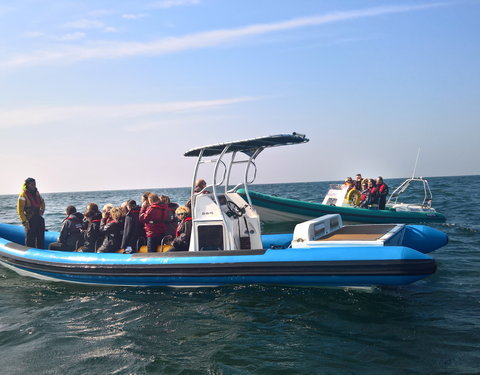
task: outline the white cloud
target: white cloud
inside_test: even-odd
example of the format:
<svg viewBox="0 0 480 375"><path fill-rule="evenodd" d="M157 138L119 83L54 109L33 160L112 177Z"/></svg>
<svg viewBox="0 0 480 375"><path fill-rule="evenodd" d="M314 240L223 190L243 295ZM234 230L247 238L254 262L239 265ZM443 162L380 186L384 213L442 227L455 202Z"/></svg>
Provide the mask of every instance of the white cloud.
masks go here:
<svg viewBox="0 0 480 375"><path fill-rule="evenodd" d="M35 38L33 39L44 37L45 35L45 33L44 32L36 31L29 31L31 32L26 32L24 35L28 38Z"/></svg>
<svg viewBox="0 0 480 375"><path fill-rule="evenodd" d="M85 37L87 35L83 32L73 32L75 33L71 33L60 36L56 38L57 40L62 41L72 41L81 39Z"/></svg>
<svg viewBox="0 0 480 375"><path fill-rule="evenodd" d="M200 3L200 0L162 0L164 1L160 1L151 3L147 6L148 8L165 9L173 7L181 6L196 5Z"/></svg>
<svg viewBox="0 0 480 375"><path fill-rule="evenodd" d="M237 98L231 98L212 100L150 103L110 106L75 106L39 107L25 108L14 110L4 110L0 109L0 129L13 128L27 126L46 126L54 124L63 123L68 124L81 122L98 124L115 122L118 123L128 122L132 119L144 118L161 114L179 114L202 110L210 110L224 106L257 100L259 98L251 97L239 97Z"/></svg>
<svg viewBox="0 0 480 375"><path fill-rule="evenodd" d="M124 14L123 13L122 18L127 19L140 19L146 17L146 14L136 13L138 14Z"/></svg>
<svg viewBox="0 0 480 375"><path fill-rule="evenodd" d="M72 21L64 24L65 29L66 28L85 29L97 29L104 28L105 26L103 22L96 20L82 19L80 20Z"/></svg>
<svg viewBox="0 0 480 375"><path fill-rule="evenodd" d="M401 6L391 6L371 8L366 9L333 13L317 16L297 18L285 21L262 24L257 24L231 29L223 29L197 33L178 37L169 37L150 42L115 42L77 46L69 46L53 51L41 51L26 55L14 57L0 62L0 66L11 66L36 65L54 62L70 62L94 59L107 59L137 56L149 56L169 54L182 51L225 45L232 42L255 36L326 24L389 14L417 11L446 5L446 3L433 3L425 5ZM83 28L105 27L100 21L82 20L67 24L71 27Z"/></svg>
<svg viewBox="0 0 480 375"><path fill-rule="evenodd" d="M66 23L62 26L65 28L75 29L88 30L101 30L105 32L114 32L117 30L113 27L109 26L106 25L102 22L98 20L84 19L79 19L81 20L78 20Z"/></svg>

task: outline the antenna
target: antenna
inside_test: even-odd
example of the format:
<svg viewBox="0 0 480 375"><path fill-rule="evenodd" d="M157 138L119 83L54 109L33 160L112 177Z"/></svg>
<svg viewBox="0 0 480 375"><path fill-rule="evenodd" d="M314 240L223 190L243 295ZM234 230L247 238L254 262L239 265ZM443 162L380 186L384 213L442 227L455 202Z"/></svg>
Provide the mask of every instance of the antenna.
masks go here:
<svg viewBox="0 0 480 375"><path fill-rule="evenodd" d="M420 153L420 150L422 149L418 148L417 155L413 171L412 178L412 179L415 178L415 175L418 162Z"/></svg>

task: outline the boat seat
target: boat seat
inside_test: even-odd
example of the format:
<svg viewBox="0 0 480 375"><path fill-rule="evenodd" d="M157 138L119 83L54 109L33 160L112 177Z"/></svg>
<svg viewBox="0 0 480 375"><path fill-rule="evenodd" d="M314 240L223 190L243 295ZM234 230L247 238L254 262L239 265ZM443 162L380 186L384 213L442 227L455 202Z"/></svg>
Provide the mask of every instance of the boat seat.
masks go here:
<svg viewBox="0 0 480 375"><path fill-rule="evenodd" d="M339 215L325 215L325 216L302 223L297 225L294 232L294 238L291 244L293 248L300 248L349 245L354 246L391 246L402 242L405 224L377 224L353 225L343 226Z"/></svg>
<svg viewBox="0 0 480 375"><path fill-rule="evenodd" d="M334 232L328 234L323 237L318 239L317 241L374 241L378 240L395 228L397 224L380 224L378 225L360 225L346 226L341 228Z"/></svg>

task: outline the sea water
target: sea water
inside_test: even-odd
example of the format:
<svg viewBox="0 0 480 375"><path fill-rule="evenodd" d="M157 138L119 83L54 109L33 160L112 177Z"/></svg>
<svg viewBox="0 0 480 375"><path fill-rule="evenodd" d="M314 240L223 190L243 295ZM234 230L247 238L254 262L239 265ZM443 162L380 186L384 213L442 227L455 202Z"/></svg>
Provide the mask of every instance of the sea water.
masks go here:
<svg viewBox="0 0 480 375"><path fill-rule="evenodd" d="M480 184L480 176L433 178L429 179L434 198L433 206L447 217L447 223L431 225L449 234L450 244L432 253L438 264L438 271L428 278L404 287L374 289L370 292L342 289L302 288L258 285L187 289L159 288L89 287L43 281L21 276L0 266L0 374L461 374L480 374L480 196L477 191ZM141 190L43 194L46 204L45 220L48 230L59 230L66 206L72 204L82 212L88 202L118 205L128 199L140 200ZM320 203L328 188L328 182L254 185L251 190ZM16 195L0 196L0 222L18 223L15 211ZM183 204L189 196L189 188L165 189L148 189L167 196ZM391 189L402 181L386 179Z"/></svg>

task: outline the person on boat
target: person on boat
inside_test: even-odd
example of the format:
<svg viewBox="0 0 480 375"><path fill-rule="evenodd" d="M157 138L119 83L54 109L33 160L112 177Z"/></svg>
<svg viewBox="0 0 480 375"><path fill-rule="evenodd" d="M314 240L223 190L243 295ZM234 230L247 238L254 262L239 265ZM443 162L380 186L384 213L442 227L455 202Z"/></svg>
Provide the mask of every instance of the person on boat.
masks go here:
<svg viewBox="0 0 480 375"><path fill-rule="evenodd" d="M211 193L207 190L205 190L205 189L207 185L206 181L203 179L197 179L195 183L194 194L198 194L198 193L202 192L202 194L206 194ZM191 198L189 198L185 205L187 207L191 210Z"/></svg>
<svg viewBox="0 0 480 375"><path fill-rule="evenodd" d="M100 230L100 226L102 215L99 210L97 204L93 203L89 203L84 214L83 225L83 232L84 244L76 251L83 252L95 252L96 245L101 237Z"/></svg>
<svg viewBox="0 0 480 375"><path fill-rule="evenodd" d="M125 250L126 253L137 252L138 250L139 241L141 237L143 232L142 225L139 220L140 207L137 205L135 200L128 200L126 206L127 212L125 216L124 223L124 227L121 245L120 247Z"/></svg>
<svg viewBox="0 0 480 375"><path fill-rule="evenodd" d="M82 244L83 240L82 230L83 226L83 215L77 211L75 207L70 205L66 209L66 217L63 221L62 226L59 237L57 242L51 243L48 248L49 250L66 251L74 251Z"/></svg>
<svg viewBox="0 0 480 375"><path fill-rule="evenodd" d="M378 189L376 185L376 183L374 179L369 179L368 182L369 197L368 198L368 208L378 209L378 202L379 198Z"/></svg>
<svg viewBox="0 0 480 375"><path fill-rule="evenodd" d="M161 202L160 199L156 193L151 193L148 197L148 205L144 203L140 211L139 218L140 222L144 225L147 241L147 248L148 252L156 252L158 246L161 245L161 242L166 232L166 226L165 221L166 217L167 205Z"/></svg>
<svg viewBox="0 0 480 375"><path fill-rule="evenodd" d="M166 235L175 236L176 231L179 221L176 215L176 210L179 206L176 202L171 202L170 198L168 196L162 195L160 198L161 202L167 205L167 210L165 222L166 224Z"/></svg>
<svg viewBox="0 0 480 375"><path fill-rule="evenodd" d="M110 219L110 212L113 207L114 207L113 204L109 203L107 204L105 204L102 209L102 219L105 215L105 217L107 221L107 223Z"/></svg>
<svg viewBox="0 0 480 375"><path fill-rule="evenodd" d="M45 209L45 203L37 188L35 179L28 177L25 181L22 187L22 191L19 195L17 203L17 213L22 224L25 230L25 245L31 247L35 247L40 249L44 249L45 223L43 216Z"/></svg>
<svg viewBox="0 0 480 375"><path fill-rule="evenodd" d="M100 232L104 234L104 238L102 244L97 250L98 253L105 253L114 252L120 249L122 239L121 232L121 224L119 223L119 219L122 215L120 207L112 207L109 212L103 210L100 226Z"/></svg>
<svg viewBox="0 0 480 375"><path fill-rule="evenodd" d="M344 185L348 187L348 189L352 188L354 185L353 179L351 177L347 177L346 179L345 177Z"/></svg>
<svg viewBox="0 0 480 375"><path fill-rule="evenodd" d="M171 242L172 247L174 248L169 251L188 251L190 243L191 232L192 228L192 219L190 213L190 209L186 206L180 206L176 209L175 213L178 218L179 222L176 230L175 237Z"/></svg>
<svg viewBox="0 0 480 375"><path fill-rule="evenodd" d="M360 198L360 202L358 206L362 208L368 208L369 203L370 199L370 191L368 185L368 181L367 179L363 179L361 186L361 191L360 189L361 194Z"/></svg>
<svg viewBox="0 0 480 375"><path fill-rule="evenodd" d="M143 207L145 205L149 205L148 198L148 196L152 193L147 191L148 192L144 192L141 197L141 207Z"/></svg>
<svg viewBox="0 0 480 375"><path fill-rule="evenodd" d="M363 181L362 176L359 172L357 175L356 173L356 179L354 185L357 190L360 191L362 190L362 183Z"/></svg>
<svg viewBox="0 0 480 375"><path fill-rule="evenodd" d="M383 177L379 176L376 181L376 184L378 192L379 199L378 200L379 209L384 211L386 204L386 200L389 193L389 189L387 184L383 181Z"/></svg>

